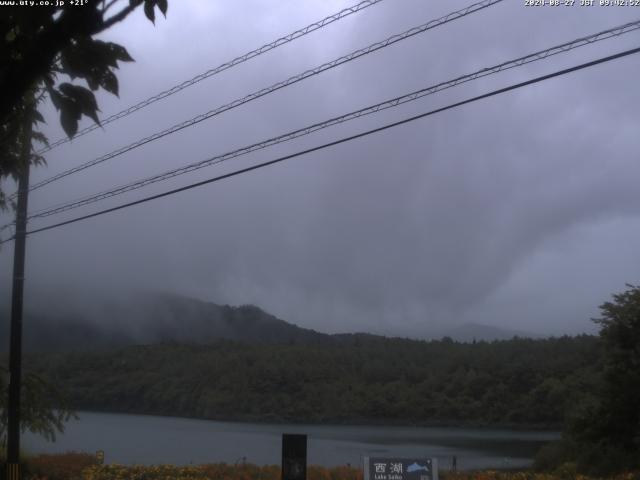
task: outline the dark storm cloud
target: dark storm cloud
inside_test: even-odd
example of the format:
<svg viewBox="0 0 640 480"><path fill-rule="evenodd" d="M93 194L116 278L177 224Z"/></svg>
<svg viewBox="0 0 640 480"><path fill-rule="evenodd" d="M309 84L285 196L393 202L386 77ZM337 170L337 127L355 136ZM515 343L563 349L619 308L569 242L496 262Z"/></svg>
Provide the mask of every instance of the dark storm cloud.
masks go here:
<svg viewBox="0 0 640 480"><path fill-rule="evenodd" d="M581 331L590 328L588 318L608 295L638 278L638 253L628 246L640 241L637 147L639 93L630 80L638 76L638 59L633 57L444 113L403 127L195 191L33 237L29 242L29 276L32 288L90 288L110 294L115 290L137 288L170 290L221 303L255 303L288 320L323 331L370 330L402 334L423 333L446 324L476 321L540 332ZM162 140L33 194L32 205L40 208L196 160L622 23L637 17L635 10L598 7L526 8L520 0L509 1L341 67ZM258 1L233 4L214 2L177 2L155 28L139 16L105 36L126 44L138 62L121 70L122 99L101 98L105 115L345 6L348 2L279 2L275 5ZM35 173L36 179L45 177L321 63L466 5L460 1L387 1L353 17L207 81L50 154L49 167ZM218 169L207 169L144 191L158 192L227 170L294 151L590 59L637 45L638 33L626 36L457 88L398 109L257 154ZM0 252L5 273L9 271L10 249ZM140 192L114 200L114 204L140 196ZM50 131L60 131L51 115Z"/></svg>

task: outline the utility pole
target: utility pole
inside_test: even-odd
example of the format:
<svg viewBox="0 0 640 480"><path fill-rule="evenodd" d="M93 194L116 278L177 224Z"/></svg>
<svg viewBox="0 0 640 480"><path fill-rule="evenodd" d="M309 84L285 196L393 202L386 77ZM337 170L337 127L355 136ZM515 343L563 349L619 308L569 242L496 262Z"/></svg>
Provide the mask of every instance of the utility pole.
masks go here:
<svg viewBox="0 0 640 480"><path fill-rule="evenodd" d="M18 196L16 214L12 295L10 336L8 407L7 450L6 480L20 480L22 476L20 461L20 424L22 341L23 300L27 217L29 184L29 168L31 148L32 124L31 111L32 105L25 108L22 135L21 163L18 181Z"/></svg>

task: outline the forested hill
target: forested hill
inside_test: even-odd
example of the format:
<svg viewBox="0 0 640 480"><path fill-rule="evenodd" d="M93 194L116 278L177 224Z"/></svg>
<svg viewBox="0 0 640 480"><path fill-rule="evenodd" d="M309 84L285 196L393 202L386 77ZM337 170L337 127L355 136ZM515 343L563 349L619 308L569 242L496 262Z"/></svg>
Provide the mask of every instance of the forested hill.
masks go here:
<svg viewBox="0 0 640 480"><path fill-rule="evenodd" d="M256 306L250 305L236 306L222 305L173 294L147 293L130 293L125 296L114 296L101 300L88 300L80 296L63 297L51 295L49 299L29 302L23 328L23 338L24 350L28 352L47 352L81 350L109 349L133 345L145 345L171 342L205 344L218 340L229 340L246 343L297 344L322 344L349 341L350 335L331 335L304 328L280 319ZM466 341L476 339L507 339L516 336L532 336L526 332L474 324L452 326L450 329L430 332L437 338L447 336ZM0 352L5 351L8 345L8 334L9 322L0 322ZM0 305L0 313L9 311L9 305Z"/></svg>
<svg viewBox="0 0 640 480"><path fill-rule="evenodd" d="M252 305L237 306L221 305L178 295L153 293L116 299L100 304L66 308L57 301L47 310L41 309L27 313L24 323L23 348L29 352L44 352L105 349L141 344L152 344L166 342L193 343L208 343L222 339L251 343L315 343L328 341L329 335L300 327L284 321ZM0 352L7 348L8 342L8 322L1 322L0 327Z"/></svg>
<svg viewBox="0 0 640 480"><path fill-rule="evenodd" d="M448 340L427 342L354 335L341 337L339 342L300 345L246 344L222 341L207 345L188 345L170 344L132 347L100 353L77 352L29 356L26 365L68 392L75 409L184 416L214 419L263 421L425 424L446 424L560 427L567 411L596 386L601 360L600 342L596 337L585 336L538 340L522 339L494 342L458 343Z"/></svg>

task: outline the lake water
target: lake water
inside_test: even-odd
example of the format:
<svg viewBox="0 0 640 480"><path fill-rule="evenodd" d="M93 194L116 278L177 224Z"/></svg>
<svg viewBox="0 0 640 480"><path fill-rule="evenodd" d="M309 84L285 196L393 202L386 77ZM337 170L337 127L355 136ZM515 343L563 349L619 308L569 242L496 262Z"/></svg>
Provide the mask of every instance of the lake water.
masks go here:
<svg viewBox="0 0 640 480"><path fill-rule="evenodd" d="M79 412L79 419L68 423L64 434L59 435L55 444L31 434L23 435L22 446L28 453L55 453L71 451L82 451L92 453L103 449L106 463L135 464L157 464L166 463L180 465L218 462L235 463L246 457L246 461L260 465L281 463L281 434L286 433L304 433L308 435L308 463L326 466L346 465L361 466L362 456L425 457L438 457L440 469L448 469L453 455L457 456L458 469L523 467L530 465L537 449L545 443L560 436L555 432L523 431L488 429L359 426L263 424L237 423L166 417Z"/></svg>

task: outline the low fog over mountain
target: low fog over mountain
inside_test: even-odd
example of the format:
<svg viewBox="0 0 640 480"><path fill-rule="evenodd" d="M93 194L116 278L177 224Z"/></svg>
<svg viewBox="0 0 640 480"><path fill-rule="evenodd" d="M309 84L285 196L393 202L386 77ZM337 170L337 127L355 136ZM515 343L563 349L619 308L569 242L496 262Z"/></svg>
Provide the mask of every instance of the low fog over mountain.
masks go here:
<svg viewBox="0 0 640 480"><path fill-rule="evenodd" d="M359 331L418 337L471 322L545 334L594 332L589 318L598 315L598 305L640 278L640 198L637 130L640 89L634 87L638 58L628 57L487 99L264 169L28 237L26 297L30 297L37 283L49 288L63 284L74 290L88 283L174 292L221 304L253 304L299 326L333 333ZM633 8L588 7L527 8L522 1L506 1L342 65L234 109L38 189L29 196L29 211L35 212L210 158L387 100L629 22ZM47 165L32 169L32 183L39 182L266 87L469 5L465 0L386 1L234 68L46 153ZM214 2L183 0L172 3L167 18L152 25L141 11L104 34L103 40L122 43L136 60L117 70L121 96L99 95L101 119L352 4L344 1ZM300 151L637 46L637 30L471 82L288 142L68 212L30 220L32 230ZM0 249L0 291L8 298L13 248L8 243ZM51 141L63 137L57 110L47 103L43 131ZM1 225L13 221L12 212L0 213ZM3 187L9 195L16 188L8 178Z"/></svg>
<svg viewBox="0 0 640 480"><path fill-rule="evenodd" d="M24 342L26 351L54 351L101 348L139 344L174 343L208 343L221 339L250 343L290 344L295 343L324 343L343 340L351 336L347 334L329 334L299 327L293 322L284 321L253 305L232 306L222 305L168 293L130 293L98 300L85 296L43 295L34 307L27 308L24 324ZM449 329L426 331L413 338L440 338L446 336L459 341L510 339L514 336L531 337L531 333L475 324L466 324ZM0 351L6 350L8 343L8 321L0 324ZM9 313L8 305L2 304L2 311Z"/></svg>

